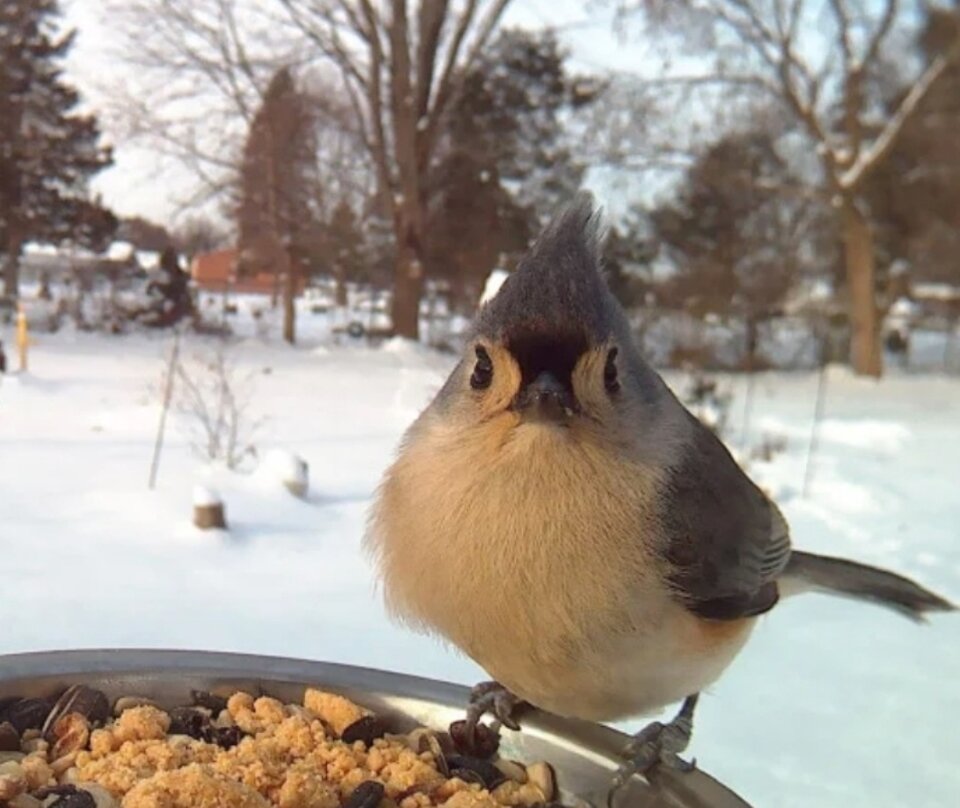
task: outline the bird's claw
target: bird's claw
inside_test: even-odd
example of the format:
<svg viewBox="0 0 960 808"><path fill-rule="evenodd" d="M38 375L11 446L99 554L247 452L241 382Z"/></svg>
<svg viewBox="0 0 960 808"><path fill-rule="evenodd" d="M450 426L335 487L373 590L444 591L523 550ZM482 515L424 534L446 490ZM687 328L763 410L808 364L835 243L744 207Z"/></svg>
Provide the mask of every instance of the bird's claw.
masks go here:
<svg viewBox="0 0 960 808"><path fill-rule="evenodd" d="M496 720L491 730L495 738L501 725L515 731L521 729L515 718L518 709L525 703L497 682L483 682L472 689L465 719L462 728L462 735L467 749L478 749L481 741L478 737L478 729L483 716L489 714Z"/></svg>
<svg viewBox="0 0 960 808"><path fill-rule="evenodd" d="M520 728L514 716L524 702L497 682L492 681L479 684L472 689L467 714L468 725L475 727L484 714L490 714L504 726L517 732Z"/></svg>
<svg viewBox="0 0 960 808"><path fill-rule="evenodd" d="M646 775L656 767L661 766L683 772L690 772L696 768L696 760L687 761L679 756L685 751L692 737L692 717L698 696L691 696L686 699L676 717L669 723L653 722L634 735L623 750L624 763L619 767L612 781L607 800L608 808L612 808L614 796L634 774Z"/></svg>

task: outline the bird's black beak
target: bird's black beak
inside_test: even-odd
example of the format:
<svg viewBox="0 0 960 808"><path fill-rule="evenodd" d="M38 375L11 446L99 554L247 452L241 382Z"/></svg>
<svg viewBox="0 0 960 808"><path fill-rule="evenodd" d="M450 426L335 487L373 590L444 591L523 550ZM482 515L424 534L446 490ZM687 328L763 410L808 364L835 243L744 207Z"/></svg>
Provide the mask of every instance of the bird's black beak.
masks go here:
<svg viewBox="0 0 960 808"><path fill-rule="evenodd" d="M549 372L541 372L534 380L520 390L512 406L526 417L535 420L562 423L575 414L579 408L571 391Z"/></svg>

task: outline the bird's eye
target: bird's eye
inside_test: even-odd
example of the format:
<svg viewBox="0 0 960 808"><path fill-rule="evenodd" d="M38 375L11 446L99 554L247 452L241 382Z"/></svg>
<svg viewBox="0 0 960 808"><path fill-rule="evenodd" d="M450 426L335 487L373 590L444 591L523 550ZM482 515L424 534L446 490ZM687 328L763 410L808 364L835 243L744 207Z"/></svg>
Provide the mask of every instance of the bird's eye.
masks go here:
<svg viewBox="0 0 960 808"><path fill-rule="evenodd" d="M478 346L475 349L477 360L472 374L470 380L471 387L476 390L488 388L492 382L493 374L493 363L485 348Z"/></svg>
<svg viewBox="0 0 960 808"><path fill-rule="evenodd" d="M617 348L613 346L608 353L604 371L604 384L607 391L612 394L620 390L620 384L618 378L618 370L615 362L618 352Z"/></svg>

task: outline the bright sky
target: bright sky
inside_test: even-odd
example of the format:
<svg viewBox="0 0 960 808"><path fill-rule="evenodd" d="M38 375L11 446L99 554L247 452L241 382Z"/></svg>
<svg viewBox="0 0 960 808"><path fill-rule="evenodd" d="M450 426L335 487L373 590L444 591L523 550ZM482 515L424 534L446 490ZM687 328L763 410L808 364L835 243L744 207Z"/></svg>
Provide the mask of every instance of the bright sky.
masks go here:
<svg viewBox="0 0 960 808"><path fill-rule="evenodd" d="M528 27L557 26L573 53L571 68L584 70L639 70L648 56L638 41L622 41L614 32L609 4L571 0L515 0L504 20L505 24ZM115 165L97 177L95 187L114 210L123 215L141 215L156 221L170 223L178 208L177 200L187 197L196 185L195 179L182 167L164 160L155 152L117 140L118 129L109 119L103 118L100 123L108 141L115 144ZM109 56L110 46L116 39L102 0L62 0L67 23L78 28L77 40L68 62L68 70L88 105L95 110L100 108L118 82L136 88L136 76Z"/></svg>

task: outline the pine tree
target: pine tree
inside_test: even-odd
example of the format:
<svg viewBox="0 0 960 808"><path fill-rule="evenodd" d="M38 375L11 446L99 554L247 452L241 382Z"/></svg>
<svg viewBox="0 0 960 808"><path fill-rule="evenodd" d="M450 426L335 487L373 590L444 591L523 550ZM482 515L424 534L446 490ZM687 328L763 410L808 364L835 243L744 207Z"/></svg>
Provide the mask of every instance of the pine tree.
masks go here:
<svg viewBox="0 0 960 808"><path fill-rule="evenodd" d="M566 72L565 55L554 35L507 29L503 31L466 77L461 95L447 118L439 165L432 174L428 234L428 274L448 281L455 300L474 305L491 270L522 252L548 216L570 198L581 182L585 168L570 154L562 121L564 112L593 100L593 92L583 92L587 82Z"/></svg>
<svg viewBox="0 0 960 808"><path fill-rule="evenodd" d="M143 314L142 320L145 324L156 327L167 327L173 325L193 313L193 301L190 293L189 276L180 265L180 260L176 250L168 246L161 252L159 270L156 278L147 286L147 294L151 304Z"/></svg>
<svg viewBox="0 0 960 808"><path fill-rule="evenodd" d="M656 245L638 221L632 220L616 226L611 226L604 241L603 260L603 267L609 288L624 308L631 309L644 305L648 291L653 292L653 284L651 276L651 266L656 254Z"/></svg>
<svg viewBox="0 0 960 808"><path fill-rule="evenodd" d="M350 281L367 282L362 247L362 237L356 215L348 202L341 200L334 209L328 229L325 245L336 282L336 304L341 307L347 305L346 283Z"/></svg>
<svg viewBox="0 0 960 808"><path fill-rule="evenodd" d="M169 231L162 225L151 221L141 216L134 216L120 218L115 236L118 240L127 242L135 246L139 250L158 252L162 251L171 245L173 239Z"/></svg>
<svg viewBox="0 0 960 808"><path fill-rule="evenodd" d="M818 251L823 225L821 208L801 195L789 192L796 184L769 131L732 133L711 146L688 170L675 200L651 212L650 219L661 256L673 264L675 271L663 291L669 302L701 318L709 314L740 318L746 329L746 361L751 367L756 358L759 325L777 315L789 291L810 267L824 262Z"/></svg>
<svg viewBox="0 0 960 808"><path fill-rule="evenodd" d="M240 176L240 200L236 210L240 249L240 273L271 272L275 278L275 296L282 292L284 307L283 338L292 344L295 340L295 298L304 274L301 257L308 249L312 219L309 214L316 185L312 176L316 163L315 122L309 99L297 89L289 69L283 68L273 76L251 125L245 146Z"/></svg>
<svg viewBox="0 0 960 808"><path fill-rule="evenodd" d="M0 6L0 250L4 255L4 285L7 296L18 295L20 257L24 243L31 239L56 244L67 242L102 250L116 229L116 218L88 193L89 179L113 162L110 150L100 145L100 134L95 116L75 113L80 98L76 90L63 80L60 62L73 44L74 31L60 34L57 29L59 10L57 0L5 0Z"/></svg>

